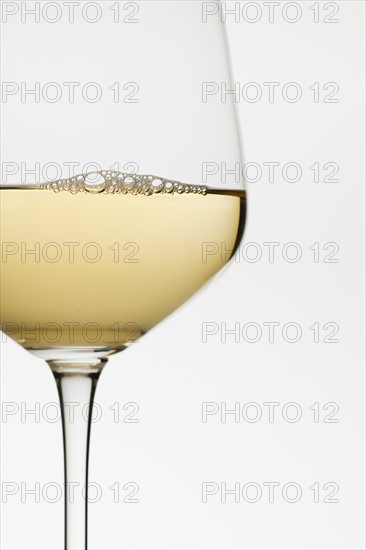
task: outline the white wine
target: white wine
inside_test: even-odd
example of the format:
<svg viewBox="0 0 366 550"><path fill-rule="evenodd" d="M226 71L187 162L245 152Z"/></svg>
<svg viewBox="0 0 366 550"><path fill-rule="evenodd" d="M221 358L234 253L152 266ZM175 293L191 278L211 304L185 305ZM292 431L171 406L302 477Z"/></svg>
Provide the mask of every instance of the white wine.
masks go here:
<svg viewBox="0 0 366 550"><path fill-rule="evenodd" d="M228 261L234 252L242 233L245 215L245 192L207 189L201 186L189 186L152 177L102 172L101 183L90 184L85 176L30 188L1 188L0 328L25 348L35 350L66 347L86 347L118 350L135 341L189 298ZM222 248L227 251L223 259Z"/></svg>

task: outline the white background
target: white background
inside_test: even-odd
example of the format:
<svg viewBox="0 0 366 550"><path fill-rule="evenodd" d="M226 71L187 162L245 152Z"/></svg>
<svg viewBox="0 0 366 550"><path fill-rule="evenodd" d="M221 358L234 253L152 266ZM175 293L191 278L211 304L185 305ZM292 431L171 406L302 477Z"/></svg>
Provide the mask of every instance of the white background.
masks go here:
<svg viewBox="0 0 366 550"><path fill-rule="evenodd" d="M238 104L246 161L261 164L263 173L259 182L248 184L249 212L244 244L256 242L263 254L256 263L241 258L195 298L124 353L111 358L100 379L96 400L104 413L92 430L90 480L101 484L102 498L90 507L90 549L229 549L363 550L364 423L363 324L363 118L364 62L363 58L364 2L340 1L337 23L324 24L325 2L319 2L320 22L314 23L313 2L298 2L303 12L298 22L290 24L282 16L283 1L271 24L263 1L254 3L264 12L256 24L227 17L235 81L260 83L263 98L254 104L242 99ZM31 415L24 424L19 413L2 420L2 482L26 483L30 488L34 483L63 482L61 425L42 419L38 424ZM2 505L2 549L7 550L61 550L63 504L28 499L22 504L19 492ZM10 341L1 347L2 401L32 406L57 401L57 391L47 366ZM202 322L227 323L228 328L256 321L264 331L258 343L236 342L232 334L224 344L219 333L202 342ZM231 494L223 504L218 493L201 502L203 482L227 483L227 488L252 482L260 485L263 492L259 502L235 501ZM202 402L226 403L229 408L255 401L263 414L259 422L235 421L232 414L222 423L219 413L202 422ZM110 485L132 482L139 484L138 503L114 503ZM137 423L114 422L111 404L138 403ZM281 333L284 323L297 322L302 328L302 338L296 343L286 342ZM280 91L287 82L298 82L303 95L296 104L284 100ZM297 162L303 170L299 182L286 182L280 171L287 162ZM283 260L282 249L289 241L298 243L303 253L296 264ZM302 487L302 497L294 504L282 497L282 487L291 481ZM282 415L284 405L295 401L303 414L298 422L289 422ZM338 83L337 103L323 103L326 92L321 88L328 82ZM338 244L337 263L325 263L323 245L330 242ZM339 167L335 182L324 182L323 164L334 161ZM322 328L327 322L338 324L337 343L322 342L330 330ZM263 162L280 162L274 182L270 182ZM322 502L332 490L323 488L328 482L340 486L334 503ZM326 403L336 403L336 423L323 422L332 409L322 410ZM271 344L264 321L281 323ZM263 82L279 82L272 104ZM265 482L279 482L271 504ZM277 402L274 421L269 423L267 402ZM321 165L320 182L314 182L314 172L308 168L317 162ZM320 101L316 104L310 85L320 83ZM265 242L278 242L272 263ZM321 502L315 503L311 486L318 482ZM313 323L320 324L320 343L314 343ZM320 242L320 261L315 263L312 245ZM320 422L314 422L313 403L320 403Z"/></svg>

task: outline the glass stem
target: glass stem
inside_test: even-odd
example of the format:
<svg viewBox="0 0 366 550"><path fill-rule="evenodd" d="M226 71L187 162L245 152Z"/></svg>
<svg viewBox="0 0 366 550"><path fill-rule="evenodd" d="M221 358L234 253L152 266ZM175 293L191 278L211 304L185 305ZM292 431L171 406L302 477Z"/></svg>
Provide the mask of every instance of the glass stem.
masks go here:
<svg viewBox="0 0 366 550"><path fill-rule="evenodd" d="M48 361L56 380L60 401L63 432L64 454L65 541L65 550L87 550L88 546L87 538L88 500L88 465L91 423L93 412L93 404L96 387L100 373L108 359L96 359L87 364L63 361Z"/></svg>

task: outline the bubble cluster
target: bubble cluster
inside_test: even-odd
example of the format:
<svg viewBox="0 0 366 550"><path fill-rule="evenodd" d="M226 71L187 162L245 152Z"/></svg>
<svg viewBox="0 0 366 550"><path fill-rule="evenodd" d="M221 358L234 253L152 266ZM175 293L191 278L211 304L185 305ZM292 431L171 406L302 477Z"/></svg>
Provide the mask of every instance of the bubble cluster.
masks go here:
<svg viewBox="0 0 366 550"><path fill-rule="evenodd" d="M206 195L207 191L207 187L186 184L176 181L164 179L164 178L151 175L143 175L103 170L80 175L70 178L46 183L41 185L42 189L49 189L55 192L67 191L74 194L81 192L85 192L95 194L103 193L110 194L135 194L152 195L157 193L172 194L176 193L180 194L191 193Z"/></svg>

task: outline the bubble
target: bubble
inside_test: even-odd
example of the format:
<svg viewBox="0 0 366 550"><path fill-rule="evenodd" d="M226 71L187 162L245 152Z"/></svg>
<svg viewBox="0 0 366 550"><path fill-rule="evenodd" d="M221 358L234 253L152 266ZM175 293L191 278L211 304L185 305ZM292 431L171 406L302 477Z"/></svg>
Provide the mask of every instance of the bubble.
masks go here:
<svg viewBox="0 0 366 550"><path fill-rule="evenodd" d="M85 178L84 186L85 190L89 192L90 193L99 193L105 190L106 184L106 180L105 178L102 174L97 172L92 172L94 173L89 173Z"/></svg>
<svg viewBox="0 0 366 550"><path fill-rule="evenodd" d="M152 180L150 184L153 192L159 192L163 189L164 185L161 179L157 178L156 178Z"/></svg>
<svg viewBox="0 0 366 550"><path fill-rule="evenodd" d="M130 176L126 176L124 180L124 184L128 187L129 187L133 188L132 187L134 184L134 179Z"/></svg>
<svg viewBox="0 0 366 550"><path fill-rule="evenodd" d="M59 182L55 182L51 184L51 187L54 192L59 192L60 190L58 183Z"/></svg>
<svg viewBox="0 0 366 550"><path fill-rule="evenodd" d="M110 194L143 194L147 196L157 193L184 194L182 193L207 194L207 188L204 186L191 185L175 181L168 181L161 177L118 172L110 170L103 170L75 176L71 178L42 184L42 188L46 189L50 189L56 192L67 191L74 194L80 192L86 192L95 194L104 192Z"/></svg>

